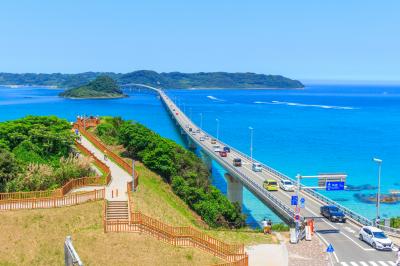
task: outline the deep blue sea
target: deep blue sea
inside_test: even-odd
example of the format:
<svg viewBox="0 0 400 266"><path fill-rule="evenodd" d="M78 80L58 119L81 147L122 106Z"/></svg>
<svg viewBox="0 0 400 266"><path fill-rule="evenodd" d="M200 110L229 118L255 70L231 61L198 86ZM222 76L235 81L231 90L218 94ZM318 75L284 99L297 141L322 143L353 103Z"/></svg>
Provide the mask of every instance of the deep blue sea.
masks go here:
<svg viewBox="0 0 400 266"><path fill-rule="evenodd" d="M250 135L249 126L254 127L254 157L263 162L292 177L299 173L303 175L312 175L329 172L344 172L348 174L347 184L356 186L363 185L377 186L377 166L372 160L373 156L383 159L382 170L382 192L386 193L391 189L400 190L400 86L366 85L309 85L303 90L168 90L168 94L181 105L196 123L200 124L200 118L202 113L204 129L212 134L216 133L216 118L220 121L220 139L248 154L250 153ZM31 88L12 88L0 87L0 122L30 115L56 115L73 121L77 115L112 115L134 120L142 123L164 136L172 139L184 145L184 141L158 98L154 94L147 91L127 90L130 98L107 100L73 100L56 97L61 89ZM361 203L353 194L358 193L373 194L375 189L359 191L322 192L328 196L372 219L375 214L375 204ZM244 195L244 211L249 215L248 222L260 221L264 217L269 217L276 221L280 220L255 197L245 190ZM216 164L213 169L213 182L221 191L226 192L226 184L223 176L225 171ZM390 205L382 204L381 212L383 217L400 216L400 204Z"/></svg>

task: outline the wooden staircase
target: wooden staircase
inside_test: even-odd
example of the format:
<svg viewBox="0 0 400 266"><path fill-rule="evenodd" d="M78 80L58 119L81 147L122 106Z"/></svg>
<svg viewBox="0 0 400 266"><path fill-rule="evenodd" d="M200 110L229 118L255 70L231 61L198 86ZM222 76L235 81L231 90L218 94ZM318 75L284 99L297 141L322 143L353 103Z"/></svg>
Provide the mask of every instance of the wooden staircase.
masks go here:
<svg viewBox="0 0 400 266"><path fill-rule="evenodd" d="M128 221L129 217L128 206L128 202L126 201L109 201L107 202L106 215L106 220L109 221Z"/></svg>

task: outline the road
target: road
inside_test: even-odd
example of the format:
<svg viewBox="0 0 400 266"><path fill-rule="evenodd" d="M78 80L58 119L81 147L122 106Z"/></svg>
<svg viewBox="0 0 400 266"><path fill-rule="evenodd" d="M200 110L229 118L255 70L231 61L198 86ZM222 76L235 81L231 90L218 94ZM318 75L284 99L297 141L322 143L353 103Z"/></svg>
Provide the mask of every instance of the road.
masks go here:
<svg viewBox="0 0 400 266"><path fill-rule="evenodd" d="M213 145L210 140L214 137L205 132L191 121L163 91L149 86L145 86L158 92L159 95L172 116L189 137L205 152L221 165L233 176L237 178L254 194L262 201L270 206L275 204L276 210L287 213L287 208L292 209L290 200L294 192L287 192L280 190L273 192L268 192L261 187L265 179L272 179L279 181L281 177L264 169L261 173L252 171L252 163L249 157L245 156L241 152L231 148L231 152L227 154L227 157L220 157L219 153L214 152ZM304 197L306 201L305 207L301 212L302 217L314 217L315 223L316 234L326 245L332 244L335 250L332 254L330 258L335 265L352 266L363 265L382 266L395 265L395 252L391 251L387 252L374 250L372 247L358 239L358 233L361 227L356 223L349 222L345 223L334 223L324 218L321 218L319 208L325 204L309 194L300 192L300 197ZM232 164L234 158L241 158L242 162L242 167L234 167ZM226 144L217 139L217 144L223 148ZM189 127L194 131L200 130L200 133L193 134L189 131ZM206 134L210 137L205 140L199 139ZM276 207L277 203L285 205L286 206Z"/></svg>

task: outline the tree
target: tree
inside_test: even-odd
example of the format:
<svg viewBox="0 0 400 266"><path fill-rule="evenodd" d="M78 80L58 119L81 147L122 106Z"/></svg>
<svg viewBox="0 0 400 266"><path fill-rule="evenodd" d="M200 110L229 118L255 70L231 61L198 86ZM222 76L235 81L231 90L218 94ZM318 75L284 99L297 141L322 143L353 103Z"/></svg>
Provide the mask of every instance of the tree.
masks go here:
<svg viewBox="0 0 400 266"><path fill-rule="evenodd" d="M4 149L0 148L0 191L4 191L4 187L7 182L17 177L19 170L18 164L17 163L12 153Z"/></svg>

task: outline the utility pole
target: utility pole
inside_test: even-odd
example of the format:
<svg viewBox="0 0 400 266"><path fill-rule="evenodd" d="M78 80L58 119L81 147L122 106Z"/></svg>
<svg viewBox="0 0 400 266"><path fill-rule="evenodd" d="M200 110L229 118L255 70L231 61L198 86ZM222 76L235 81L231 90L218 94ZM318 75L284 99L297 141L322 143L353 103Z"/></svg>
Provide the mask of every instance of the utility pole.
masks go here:
<svg viewBox="0 0 400 266"><path fill-rule="evenodd" d="M377 158L373 158L373 161L377 163L378 165L378 186L377 197L377 201L376 208L377 206L376 213L376 224L377 226L380 221L380 202L381 194L380 196L381 182L381 170L382 160Z"/></svg>
<svg viewBox="0 0 400 266"><path fill-rule="evenodd" d="M250 125L249 129L250 131L250 152L251 162L253 162L253 129Z"/></svg>
<svg viewBox="0 0 400 266"><path fill-rule="evenodd" d="M218 140L219 138L219 119L218 118L216 119L217 125L217 136L216 136Z"/></svg>

